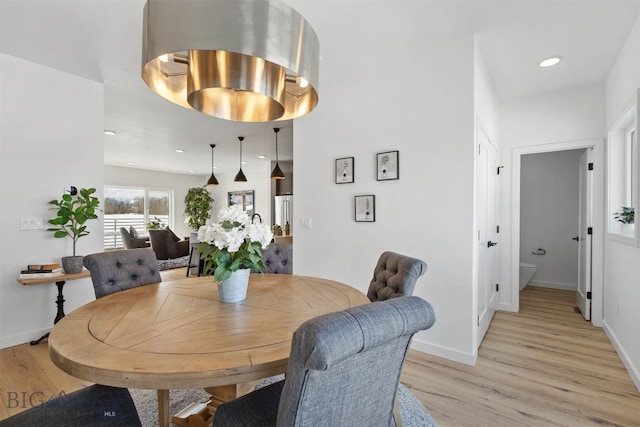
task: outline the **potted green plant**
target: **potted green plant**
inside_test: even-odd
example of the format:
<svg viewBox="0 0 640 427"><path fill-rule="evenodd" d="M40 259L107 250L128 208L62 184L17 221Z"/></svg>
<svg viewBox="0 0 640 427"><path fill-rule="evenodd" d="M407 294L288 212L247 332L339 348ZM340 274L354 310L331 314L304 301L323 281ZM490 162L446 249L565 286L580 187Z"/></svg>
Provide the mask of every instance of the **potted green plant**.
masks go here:
<svg viewBox="0 0 640 427"><path fill-rule="evenodd" d="M185 204L185 224L192 228L196 233L192 233L192 239L197 242L197 231L205 225L210 216L211 205L214 200L209 193L206 188L200 187L190 188L187 193L184 200Z"/></svg>
<svg viewBox="0 0 640 427"><path fill-rule="evenodd" d="M76 244L79 239L89 234L86 224L88 220L99 218L96 213L99 209L100 200L92 195L96 192L96 188L83 188L78 191L63 194L60 200L53 200L49 202L57 212L56 217L47 221L53 226L46 230L54 233L54 237L59 238L71 237L73 244L73 256L62 257L62 262L65 273L79 273L83 269L82 256L76 256Z"/></svg>
<svg viewBox="0 0 640 427"><path fill-rule="evenodd" d="M633 234L633 230L635 217L635 208L631 207L626 207L622 206L620 211L614 212L614 219L623 225L620 226L622 234Z"/></svg>

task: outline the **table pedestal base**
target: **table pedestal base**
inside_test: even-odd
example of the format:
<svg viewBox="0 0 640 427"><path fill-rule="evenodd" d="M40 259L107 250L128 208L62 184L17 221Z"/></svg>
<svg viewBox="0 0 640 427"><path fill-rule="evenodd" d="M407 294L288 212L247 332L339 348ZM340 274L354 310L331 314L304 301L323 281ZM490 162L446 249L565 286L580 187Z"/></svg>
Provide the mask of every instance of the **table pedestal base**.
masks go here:
<svg viewBox="0 0 640 427"><path fill-rule="evenodd" d="M259 381L252 381L250 382L232 385L209 387L204 390L211 395L210 400L205 404L191 404L179 413L172 417L172 422L183 427L203 427L210 426L212 421L212 416L215 412L216 408L221 404L246 394L254 390Z"/></svg>

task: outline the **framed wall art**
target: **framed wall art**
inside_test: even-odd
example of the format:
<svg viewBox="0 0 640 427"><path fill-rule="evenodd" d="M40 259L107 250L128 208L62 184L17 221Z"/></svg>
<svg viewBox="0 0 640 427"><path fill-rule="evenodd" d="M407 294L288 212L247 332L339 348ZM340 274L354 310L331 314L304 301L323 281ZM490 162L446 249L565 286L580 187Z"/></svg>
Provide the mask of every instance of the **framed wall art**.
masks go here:
<svg viewBox="0 0 640 427"><path fill-rule="evenodd" d="M391 151L379 153L377 155L377 181L390 180L395 180L399 179L399 151Z"/></svg>
<svg viewBox="0 0 640 427"><path fill-rule="evenodd" d="M228 206L236 205L240 205L247 215L252 216L255 212L254 190L249 190L245 191L234 191L228 192Z"/></svg>
<svg viewBox="0 0 640 427"><path fill-rule="evenodd" d="M336 159L335 164L335 183L338 184L350 183L354 183L354 157L348 157Z"/></svg>
<svg viewBox="0 0 640 427"><path fill-rule="evenodd" d="M375 195L354 195L355 203L355 222L375 222Z"/></svg>

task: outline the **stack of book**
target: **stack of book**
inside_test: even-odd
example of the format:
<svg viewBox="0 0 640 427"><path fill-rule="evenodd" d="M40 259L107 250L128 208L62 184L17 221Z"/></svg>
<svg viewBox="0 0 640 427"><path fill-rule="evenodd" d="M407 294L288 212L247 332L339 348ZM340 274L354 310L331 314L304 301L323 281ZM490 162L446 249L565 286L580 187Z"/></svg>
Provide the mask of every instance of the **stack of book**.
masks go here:
<svg viewBox="0 0 640 427"><path fill-rule="evenodd" d="M60 276L64 274L64 271L58 263L44 263L42 264L32 264L28 265L26 270L21 270L19 277L20 279L39 278L46 278Z"/></svg>

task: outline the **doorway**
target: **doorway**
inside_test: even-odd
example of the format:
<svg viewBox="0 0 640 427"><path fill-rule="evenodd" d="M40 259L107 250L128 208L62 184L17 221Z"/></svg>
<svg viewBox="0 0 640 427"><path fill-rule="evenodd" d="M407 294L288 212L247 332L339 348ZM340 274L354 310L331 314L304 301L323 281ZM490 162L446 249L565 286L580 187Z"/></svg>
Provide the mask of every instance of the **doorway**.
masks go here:
<svg viewBox="0 0 640 427"><path fill-rule="evenodd" d="M604 229L602 211L603 204L604 164L604 140L592 139L516 148L513 151L512 163L513 169L513 176L511 244L513 248L511 262L511 304L514 311L519 311L519 284L520 262L523 258L525 249L521 248L521 203L522 157L529 154L557 152L571 150L579 150L585 153L585 149L590 149L591 158L589 163L593 163L592 176L592 184L589 199L593 214L589 226L592 233L589 239L585 239L585 249L588 243L591 267L589 270L591 305L589 312L590 319L595 326L602 326L603 276L603 243ZM578 260L582 259L583 267L586 260L575 253L576 273ZM568 239L581 238L576 226L576 233ZM577 251L581 241L571 241ZM577 283L586 277L582 275L580 279L576 277L573 283ZM544 252L535 247L534 252Z"/></svg>

